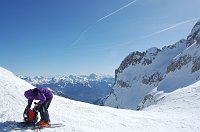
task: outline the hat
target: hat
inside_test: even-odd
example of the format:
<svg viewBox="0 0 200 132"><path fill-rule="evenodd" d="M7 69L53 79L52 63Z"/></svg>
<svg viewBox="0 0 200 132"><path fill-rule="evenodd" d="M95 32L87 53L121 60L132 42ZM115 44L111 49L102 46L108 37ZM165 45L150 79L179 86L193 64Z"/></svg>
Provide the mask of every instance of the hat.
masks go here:
<svg viewBox="0 0 200 132"><path fill-rule="evenodd" d="M38 88L34 88L33 90L33 94L35 97L38 96L39 90Z"/></svg>

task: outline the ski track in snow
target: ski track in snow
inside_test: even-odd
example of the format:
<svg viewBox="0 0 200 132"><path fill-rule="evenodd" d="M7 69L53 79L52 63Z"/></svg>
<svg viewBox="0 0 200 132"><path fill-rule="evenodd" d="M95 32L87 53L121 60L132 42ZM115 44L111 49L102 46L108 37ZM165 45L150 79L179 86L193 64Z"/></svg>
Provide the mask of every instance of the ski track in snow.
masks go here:
<svg viewBox="0 0 200 132"><path fill-rule="evenodd" d="M40 130L43 132L170 132L199 132L200 130L199 123L200 125L200 115L198 114L200 110L200 81L194 84L185 88L179 89L171 93L164 94L165 98L161 101L156 104L149 107L141 111L118 109L107 107L97 106L89 104L71 100L61 97L55 95L49 109L50 117L52 123L62 123L66 126L58 128L47 128ZM27 103L25 98L23 94L25 90L32 88L34 87L14 75L14 74L0 67L0 131L6 132L9 131L14 131L13 129L8 127L9 125L22 120L22 114ZM24 130L27 131L34 131L32 130Z"/></svg>

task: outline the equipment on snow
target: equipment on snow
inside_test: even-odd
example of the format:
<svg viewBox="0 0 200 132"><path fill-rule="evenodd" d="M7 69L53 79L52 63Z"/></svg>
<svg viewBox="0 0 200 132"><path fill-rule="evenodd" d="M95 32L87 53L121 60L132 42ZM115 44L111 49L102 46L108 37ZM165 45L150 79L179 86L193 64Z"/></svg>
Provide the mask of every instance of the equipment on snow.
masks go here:
<svg viewBox="0 0 200 132"><path fill-rule="evenodd" d="M23 114L24 122L26 122L28 124L35 124L37 122L38 118L37 104L36 106L35 104L35 107L31 110L28 105L27 107L26 107Z"/></svg>
<svg viewBox="0 0 200 132"><path fill-rule="evenodd" d="M48 125L50 126L44 127L33 124L27 124L27 122L16 122L13 124L11 124L8 126L10 130L12 129L13 130L17 130L15 131L19 130L22 131L27 130L31 130L40 131L40 129L51 128L53 128L64 127L65 125L61 123L55 123Z"/></svg>

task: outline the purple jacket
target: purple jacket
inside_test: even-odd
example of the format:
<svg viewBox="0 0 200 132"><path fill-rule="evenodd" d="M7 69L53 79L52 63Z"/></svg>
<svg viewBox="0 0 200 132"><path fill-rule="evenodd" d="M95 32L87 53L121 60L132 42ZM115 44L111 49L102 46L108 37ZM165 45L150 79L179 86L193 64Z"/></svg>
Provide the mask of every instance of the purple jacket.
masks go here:
<svg viewBox="0 0 200 132"><path fill-rule="evenodd" d="M38 95L39 96L34 97L33 90L34 89L32 89L25 91L24 96L25 94L25 96L28 100L28 106L32 106L31 105L34 99L35 100L41 100L37 103L41 105L42 104L48 99L53 98L53 94L52 93L49 89L45 88L36 88L40 91Z"/></svg>

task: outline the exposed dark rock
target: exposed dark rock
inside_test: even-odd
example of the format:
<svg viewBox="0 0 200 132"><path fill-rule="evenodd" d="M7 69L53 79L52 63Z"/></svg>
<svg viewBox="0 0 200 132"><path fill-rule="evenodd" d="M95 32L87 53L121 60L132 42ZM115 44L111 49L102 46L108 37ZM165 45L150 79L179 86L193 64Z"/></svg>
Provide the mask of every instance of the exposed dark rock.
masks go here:
<svg viewBox="0 0 200 132"><path fill-rule="evenodd" d="M141 52L137 51L135 52L133 52L130 54L123 60L118 69L116 72L117 74L120 73L126 68L130 65L135 65L140 63L145 54L145 52Z"/></svg>
<svg viewBox="0 0 200 132"><path fill-rule="evenodd" d="M198 21L193 28L190 34L187 38L187 47L188 47L195 43L196 41L196 43L200 43L200 21Z"/></svg>
<svg viewBox="0 0 200 132"><path fill-rule="evenodd" d="M200 70L200 57L199 57L195 59L194 59L193 63L192 72L196 72L196 71Z"/></svg>
<svg viewBox="0 0 200 132"><path fill-rule="evenodd" d="M127 83L129 82L125 82L122 80L118 80L117 83L117 85L121 87L126 88L127 88L131 86Z"/></svg>
<svg viewBox="0 0 200 132"><path fill-rule="evenodd" d="M174 72L177 68L179 70L185 65L189 63L192 59L193 58L189 55L183 55L185 56L181 56L177 59L172 62L167 68L167 73L172 72Z"/></svg>
<svg viewBox="0 0 200 132"><path fill-rule="evenodd" d="M162 82L163 78L161 74L162 73L157 72L152 75L150 76L144 76L142 82L143 84L150 85L152 84L157 85L161 80Z"/></svg>

